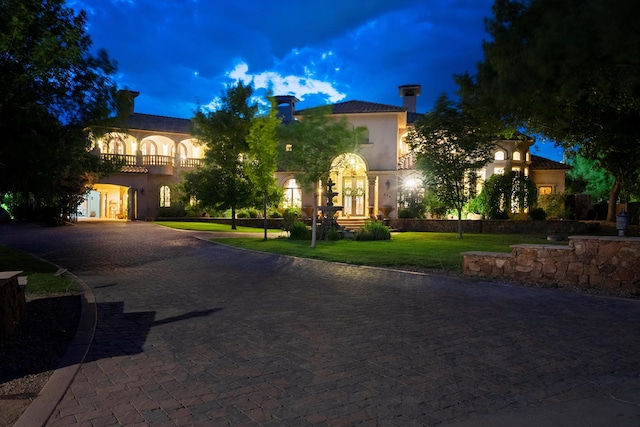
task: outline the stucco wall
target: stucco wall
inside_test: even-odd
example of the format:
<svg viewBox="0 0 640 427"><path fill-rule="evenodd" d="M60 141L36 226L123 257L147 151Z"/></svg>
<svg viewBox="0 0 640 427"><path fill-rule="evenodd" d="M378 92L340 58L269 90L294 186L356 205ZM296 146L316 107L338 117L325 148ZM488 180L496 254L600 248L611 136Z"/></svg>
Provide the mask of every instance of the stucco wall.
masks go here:
<svg viewBox="0 0 640 427"><path fill-rule="evenodd" d="M465 275L495 278L510 278L538 284L553 284L562 287L578 286L585 288L594 288L617 294L640 295L640 238L571 236L568 246L524 244L512 246L513 250L510 254L489 252L465 252L463 270Z"/></svg>

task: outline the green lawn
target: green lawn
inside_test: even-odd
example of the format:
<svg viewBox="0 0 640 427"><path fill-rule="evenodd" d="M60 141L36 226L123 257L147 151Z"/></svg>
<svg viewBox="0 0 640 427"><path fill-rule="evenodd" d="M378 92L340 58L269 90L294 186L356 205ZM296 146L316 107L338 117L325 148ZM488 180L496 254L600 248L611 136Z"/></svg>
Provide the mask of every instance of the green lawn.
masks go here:
<svg viewBox="0 0 640 427"><path fill-rule="evenodd" d="M57 269L57 267L24 253L16 251L6 247L0 246L0 271L6 271L23 270L22 275L28 276L28 284L26 290L27 293L47 293L72 292L76 290L74 283L68 278L61 276L53 276Z"/></svg>
<svg viewBox="0 0 640 427"><path fill-rule="evenodd" d="M446 270L456 272L462 272L463 257L462 252L473 251L512 252L510 245L522 243L560 244L566 246L567 242L549 242L546 235L510 234L465 234L462 240L458 239L456 233L414 232L392 234L392 239L388 241L363 242L347 240L335 241L318 241L315 249L310 247L310 241L295 241L284 238L270 238L265 241L258 235L254 238L237 238L231 237L213 240L232 246L273 253L363 265L394 267L410 267ZM213 231L230 231L229 226L225 229L208 227L220 224L198 223L181 223L168 222L159 224L177 228ZM260 234L262 229L248 229Z"/></svg>
<svg viewBox="0 0 640 427"><path fill-rule="evenodd" d="M257 228L241 226L237 226L237 230L232 230L230 224L222 224L210 222L191 222L169 221L156 221L153 223L160 225L178 229L202 231L225 232L261 233L265 232L263 228ZM280 229L270 229L267 231L280 231Z"/></svg>

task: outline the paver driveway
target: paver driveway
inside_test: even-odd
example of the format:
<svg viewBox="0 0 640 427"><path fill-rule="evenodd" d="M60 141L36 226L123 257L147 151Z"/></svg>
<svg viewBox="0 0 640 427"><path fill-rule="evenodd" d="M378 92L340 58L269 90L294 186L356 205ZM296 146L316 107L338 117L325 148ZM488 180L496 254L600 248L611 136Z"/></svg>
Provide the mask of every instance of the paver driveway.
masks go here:
<svg viewBox="0 0 640 427"><path fill-rule="evenodd" d="M640 425L640 301L599 297L433 275L412 274L242 251L195 239L195 233L172 230L146 223L95 223L59 228L0 225L0 243L36 254L70 270L90 286L98 302L98 326L90 351L76 378L49 420L48 425L316 425L542 425Z"/></svg>

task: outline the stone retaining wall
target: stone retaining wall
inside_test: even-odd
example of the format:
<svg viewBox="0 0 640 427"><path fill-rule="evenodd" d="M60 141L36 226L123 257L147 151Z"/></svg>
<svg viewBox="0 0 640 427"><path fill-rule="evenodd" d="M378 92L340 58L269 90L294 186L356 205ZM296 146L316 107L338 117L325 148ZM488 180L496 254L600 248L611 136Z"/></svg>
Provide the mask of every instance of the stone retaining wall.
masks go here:
<svg viewBox="0 0 640 427"><path fill-rule="evenodd" d="M12 333L17 324L24 320L25 316L25 287L19 285L18 276L22 271L12 271L8 272L0 272L0 340L4 339Z"/></svg>
<svg viewBox="0 0 640 427"><path fill-rule="evenodd" d="M617 294L640 295L640 238L577 236L570 236L568 246L537 244L524 244L512 245L512 253L478 252L465 252L463 271L465 275L495 278L502 277L512 278L527 282L541 284L554 284L562 287L573 286L602 289Z"/></svg>

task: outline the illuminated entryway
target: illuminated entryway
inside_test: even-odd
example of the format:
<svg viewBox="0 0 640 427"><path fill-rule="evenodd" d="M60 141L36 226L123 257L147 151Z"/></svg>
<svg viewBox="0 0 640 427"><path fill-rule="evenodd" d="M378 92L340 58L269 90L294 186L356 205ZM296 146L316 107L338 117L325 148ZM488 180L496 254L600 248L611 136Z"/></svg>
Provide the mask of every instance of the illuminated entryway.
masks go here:
<svg viewBox="0 0 640 427"><path fill-rule="evenodd" d="M364 160L359 156L352 153L348 153L335 159L332 165L332 171L331 176L333 180L337 185L336 191L339 193L340 203L343 207L343 215L349 217L365 217L367 214L367 187L368 183L366 174L367 170Z"/></svg>
<svg viewBox="0 0 640 427"><path fill-rule="evenodd" d="M96 184L88 194L78 208L77 217L79 220L88 219L128 220L129 216L129 187L107 184Z"/></svg>

